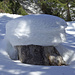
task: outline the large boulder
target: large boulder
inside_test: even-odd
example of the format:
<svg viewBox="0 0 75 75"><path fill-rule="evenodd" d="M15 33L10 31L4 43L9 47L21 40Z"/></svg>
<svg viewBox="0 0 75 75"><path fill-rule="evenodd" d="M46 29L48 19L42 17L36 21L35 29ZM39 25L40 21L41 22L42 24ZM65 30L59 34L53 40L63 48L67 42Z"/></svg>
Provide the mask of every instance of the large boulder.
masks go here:
<svg viewBox="0 0 75 75"><path fill-rule="evenodd" d="M52 65L55 66L53 65L57 66L66 65L66 64L62 57L55 47L51 46L46 46L32 45L18 45L20 46L15 46L16 50L17 49L19 56L19 60L23 63L29 64L40 65Z"/></svg>

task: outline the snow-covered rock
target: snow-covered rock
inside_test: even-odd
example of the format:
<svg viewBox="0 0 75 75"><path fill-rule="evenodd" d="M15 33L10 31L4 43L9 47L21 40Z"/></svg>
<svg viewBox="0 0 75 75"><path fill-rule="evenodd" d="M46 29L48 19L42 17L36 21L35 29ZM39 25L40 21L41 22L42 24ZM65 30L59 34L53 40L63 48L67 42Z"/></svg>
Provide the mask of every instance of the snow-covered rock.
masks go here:
<svg viewBox="0 0 75 75"><path fill-rule="evenodd" d="M41 14L39 15L28 15L12 20L6 24L6 36L7 38L13 46L18 45L31 45L29 44L39 45L48 46L53 45L55 46L64 41L65 41L65 27L67 26L66 22L62 19L58 17L50 15Z"/></svg>
<svg viewBox="0 0 75 75"><path fill-rule="evenodd" d="M2 40L0 35L0 75L75 75L75 31L73 26L71 25L74 25L75 22L73 23L68 22L68 24L71 24L69 25L68 26L66 30L67 32L66 33L67 37L67 41L65 42L65 46L63 47L61 48L59 45L60 49L59 47L60 51L61 54L63 55L61 56L65 55L64 58L66 61L69 61L69 64L72 66L60 66L62 67L58 66L42 66L32 65L20 63L20 61L14 61L14 62L9 59L6 52L6 48L4 48L4 44L7 42L4 41L3 43L3 40ZM0 21L0 24L1 22L2 24L1 23L0 25L0 30L1 28L3 32L3 29L5 28L1 27L1 25L3 26L3 25L6 23L2 21L8 21L8 18L2 17L0 17ZM11 20L10 17L13 18L14 15L11 17L12 14L8 14L10 15L9 18L9 22ZM63 49L63 50L61 49L65 47L66 46L69 50ZM74 53L72 52L70 51L74 51ZM9 15L7 14L6 14L7 16ZM15 17L17 17L16 14ZM0 15L1 16L3 14ZM4 33L0 33L2 34ZM67 56L69 57L66 57Z"/></svg>

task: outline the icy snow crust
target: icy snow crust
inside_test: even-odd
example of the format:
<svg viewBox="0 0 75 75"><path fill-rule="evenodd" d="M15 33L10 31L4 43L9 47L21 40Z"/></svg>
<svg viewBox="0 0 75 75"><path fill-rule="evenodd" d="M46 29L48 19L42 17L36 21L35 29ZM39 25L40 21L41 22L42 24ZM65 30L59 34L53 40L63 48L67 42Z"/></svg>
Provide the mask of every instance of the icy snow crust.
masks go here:
<svg viewBox="0 0 75 75"><path fill-rule="evenodd" d="M62 19L61 18L49 15L41 14L43 15L29 15L18 18L11 21L6 24L6 34L7 38L10 42L12 45L28 45L30 44L47 46L50 45L58 45L56 44L60 43L65 40L65 27L67 26L66 22Z"/></svg>

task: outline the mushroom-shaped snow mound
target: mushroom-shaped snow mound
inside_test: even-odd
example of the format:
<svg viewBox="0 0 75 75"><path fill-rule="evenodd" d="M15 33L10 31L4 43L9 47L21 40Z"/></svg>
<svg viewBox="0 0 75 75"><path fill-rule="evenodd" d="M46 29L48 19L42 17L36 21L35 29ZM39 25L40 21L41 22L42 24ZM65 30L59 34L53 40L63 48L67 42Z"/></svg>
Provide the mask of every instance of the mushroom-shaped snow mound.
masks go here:
<svg viewBox="0 0 75 75"><path fill-rule="evenodd" d="M46 46L55 45L53 46L57 45L62 42L65 41L65 27L67 26L66 22L62 19L58 17L50 15L41 14L39 15L28 15L18 18L17 18L13 20L12 20L6 24L6 36L9 41L13 46L18 45L31 45L29 44L38 45Z"/></svg>

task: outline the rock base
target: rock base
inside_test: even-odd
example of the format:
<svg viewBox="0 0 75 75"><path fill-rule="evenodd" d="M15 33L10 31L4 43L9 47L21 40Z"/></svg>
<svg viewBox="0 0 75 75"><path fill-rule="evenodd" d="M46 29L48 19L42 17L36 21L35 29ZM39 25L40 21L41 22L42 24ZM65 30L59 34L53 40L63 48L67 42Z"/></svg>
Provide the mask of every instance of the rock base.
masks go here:
<svg viewBox="0 0 75 75"><path fill-rule="evenodd" d="M18 51L19 56L19 60L23 63L37 65L46 65L57 66L66 65L65 62L60 54L56 49L54 46L46 46L32 45L18 45L20 46L15 46L15 47Z"/></svg>

